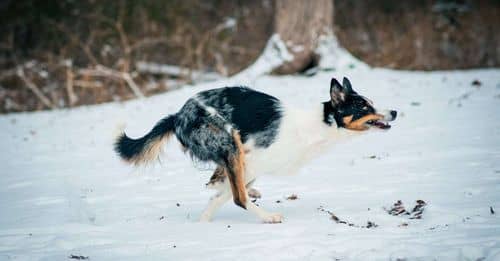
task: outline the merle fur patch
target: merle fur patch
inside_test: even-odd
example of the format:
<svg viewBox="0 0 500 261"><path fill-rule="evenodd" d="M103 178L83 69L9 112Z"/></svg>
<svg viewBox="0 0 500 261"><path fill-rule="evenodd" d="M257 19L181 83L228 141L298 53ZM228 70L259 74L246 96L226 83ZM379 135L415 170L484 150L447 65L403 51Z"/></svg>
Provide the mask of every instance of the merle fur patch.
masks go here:
<svg viewBox="0 0 500 261"><path fill-rule="evenodd" d="M232 123L235 128L239 130L242 142L244 143L250 138L254 139L256 147L268 147L274 140L277 134L282 116L280 101L274 97L251 89L246 87L226 87L202 92L197 95L198 99L202 101L205 105L209 106L215 109L223 118Z"/></svg>

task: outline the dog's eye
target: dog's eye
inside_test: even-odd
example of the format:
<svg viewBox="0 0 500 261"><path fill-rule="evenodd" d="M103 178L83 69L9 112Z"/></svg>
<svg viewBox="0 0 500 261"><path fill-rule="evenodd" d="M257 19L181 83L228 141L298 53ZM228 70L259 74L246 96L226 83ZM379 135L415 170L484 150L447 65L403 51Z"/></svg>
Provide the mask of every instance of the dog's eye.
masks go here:
<svg viewBox="0 0 500 261"><path fill-rule="evenodd" d="M374 120L370 120L365 123L369 124L373 124L376 122Z"/></svg>

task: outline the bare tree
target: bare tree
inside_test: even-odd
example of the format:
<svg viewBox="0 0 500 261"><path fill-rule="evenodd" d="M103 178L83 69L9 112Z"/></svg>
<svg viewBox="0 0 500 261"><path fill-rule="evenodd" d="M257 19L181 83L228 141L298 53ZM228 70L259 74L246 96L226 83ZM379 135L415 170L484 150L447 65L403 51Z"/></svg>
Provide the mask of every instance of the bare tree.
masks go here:
<svg viewBox="0 0 500 261"><path fill-rule="evenodd" d="M333 27L333 0L277 0L275 3L275 16L274 20L275 31L280 37L286 45L289 52L293 55L293 59L284 63L280 66L274 69L274 72L280 74L288 74L298 72L308 67L311 63L315 63L319 58L315 52L319 37L326 34L330 33Z"/></svg>

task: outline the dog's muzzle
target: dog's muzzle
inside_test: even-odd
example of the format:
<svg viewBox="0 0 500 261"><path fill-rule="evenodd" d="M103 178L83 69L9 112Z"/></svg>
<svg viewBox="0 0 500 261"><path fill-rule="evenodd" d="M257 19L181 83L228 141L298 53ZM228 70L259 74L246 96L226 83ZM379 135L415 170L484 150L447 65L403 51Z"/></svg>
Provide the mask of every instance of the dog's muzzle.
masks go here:
<svg viewBox="0 0 500 261"><path fill-rule="evenodd" d="M390 110L385 113L384 114L384 120L387 121L392 121L396 119L397 117L397 111L393 110Z"/></svg>
<svg viewBox="0 0 500 261"><path fill-rule="evenodd" d="M393 110L386 110L379 114L377 114L381 116L380 119L375 119L367 121L366 124L370 125L371 126L376 127L380 129L387 129L391 128L391 124L390 126L387 122L393 121L396 119L397 115L397 111Z"/></svg>

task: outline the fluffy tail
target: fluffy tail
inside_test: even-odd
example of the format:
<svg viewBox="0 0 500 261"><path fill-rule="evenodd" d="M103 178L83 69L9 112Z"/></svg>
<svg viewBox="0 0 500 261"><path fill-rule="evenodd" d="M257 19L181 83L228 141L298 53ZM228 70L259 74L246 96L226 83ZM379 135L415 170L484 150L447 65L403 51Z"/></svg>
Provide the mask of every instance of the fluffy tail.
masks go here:
<svg viewBox="0 0 500 261"><path fill-rule="evenodd" d="M175 115L170 115L158 122L149 133L138 139L130 139L123 131L118 137L113 148L119 156L126 161L135 165L144 164L156 159L157 159L161 151L162 146L172 134L175 127Z"/></svg>

